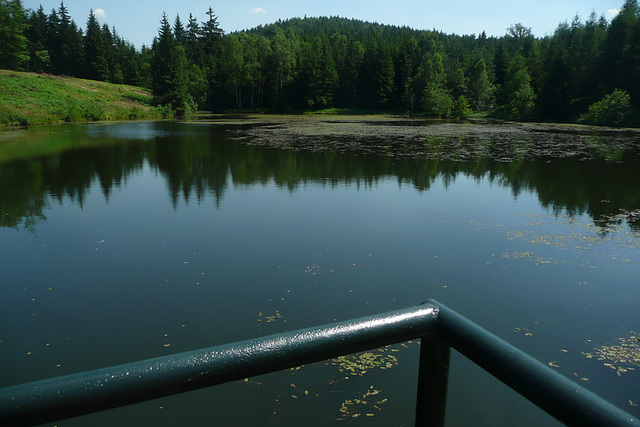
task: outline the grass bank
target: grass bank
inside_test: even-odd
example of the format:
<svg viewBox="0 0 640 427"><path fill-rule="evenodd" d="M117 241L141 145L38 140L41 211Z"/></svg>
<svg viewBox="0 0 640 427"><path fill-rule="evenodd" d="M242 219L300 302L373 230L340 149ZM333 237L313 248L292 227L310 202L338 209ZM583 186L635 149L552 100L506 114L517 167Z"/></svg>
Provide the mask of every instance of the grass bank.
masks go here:
<svg viewBox="0 0 640 427"><path fill-rule="evenodd" d="M124 120L162 117L161 111L151 105L152 96L148 90L138 87L66 77L4 70L0 70L0 126L38 124L83 121Z"/></svg>

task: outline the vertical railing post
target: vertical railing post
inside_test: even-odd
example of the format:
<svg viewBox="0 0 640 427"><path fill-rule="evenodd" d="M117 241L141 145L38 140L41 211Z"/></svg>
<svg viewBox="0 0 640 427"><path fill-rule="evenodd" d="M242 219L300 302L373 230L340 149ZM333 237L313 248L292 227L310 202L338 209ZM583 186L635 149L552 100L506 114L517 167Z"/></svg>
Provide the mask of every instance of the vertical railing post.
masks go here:
<svg viewBox="0 0 640 427"><path fill-rule="evenodd" d="M422 337L421 342L416 411L416 426L443 427L445 420L448 377L450 356L450 345L438 338L437 334Z"/></svg>

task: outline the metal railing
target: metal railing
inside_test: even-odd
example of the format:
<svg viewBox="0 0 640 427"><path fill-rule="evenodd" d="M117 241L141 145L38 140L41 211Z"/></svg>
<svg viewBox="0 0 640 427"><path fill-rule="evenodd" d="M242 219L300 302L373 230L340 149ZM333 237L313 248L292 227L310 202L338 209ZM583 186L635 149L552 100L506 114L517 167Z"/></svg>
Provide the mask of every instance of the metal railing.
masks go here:
<svg viewBox="0 0 640 427"><path fill-rule="evenodd" d="M162 357L0 389L0 425L34 425L95 412L277 371L352 353L418 338L422 339L417 396L416 425L444 426L450 349L454 348L529 400L566 425L581 426L640 426L639 420L568 379L436 301L430 300L420 306L323 326L299 330L246 341Z"/></svg>

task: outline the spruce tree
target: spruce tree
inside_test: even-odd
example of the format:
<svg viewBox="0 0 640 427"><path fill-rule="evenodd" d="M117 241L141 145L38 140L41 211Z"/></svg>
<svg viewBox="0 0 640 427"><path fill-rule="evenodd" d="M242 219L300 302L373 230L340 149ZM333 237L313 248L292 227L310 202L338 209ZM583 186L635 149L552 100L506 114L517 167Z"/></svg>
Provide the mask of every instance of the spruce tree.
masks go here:
<svg viewBox="0 0 640 427"><path fill-rule="evenodd" d="M186 39L187 35L185 28L180 18L179 14L177 14L174 23L173 31L176 42L179 45L183 45L186 43Z"/></svg>
<svg viewBox="0 0 640 427"><path fill-rule="evenodd" d="M27 48L28 44L28 40L25 34L27 27L27 16L20 0L0 0L0 68L5 68L17 70L23 69L27 64L29 57Z"/></svg>
<svg viewBox="0 0 640 427"><path fill-rule="evenodd" d="M220 49L220 44L224 31L220 26L218 22L218 18L215 14L211 7L210 7L206 13L208 17L208 21L202 22L200 29L201 41L204 47L204 50L207 55L218 56Z"/></svg>
<svg viewBox="0 0 640 427"><path fill-rule="evenodd" d="M108 47L103 36L102 30L92 9L87 22L86 33L84 37L84 58L85 62L84 71L84 77L95 80L104 81L108 80L110 75L109 64L106 56Z"/></svg>
<svg viewBox="0 0 640 427"><path fill-rule="evenodd" d="M184 115L189 107L190 103L190 99L188 93L188 83L186 75L187 63L185 51L183 47L177 44L167 17L166 13L163 13L158 36L154 40L152 49L153 53L151 65L152 65L152 91L157 104L162 105L170 106L177 116Z"/></svg>
<svg viewBox="0 0 640 427"><path fill-rule="evenodd" d="M49 18L50 44L50 53L53 71L53 73L72 76L78 76L81 72L83 52L83 45L82 32L71 18L68 10L62 1L58 11L53 10Z"/></svg>
<svg viewBox="0 0 640 427"><path fill-rule="evenodd" d="M29 71L40 72L50 71L50 58L48 48L49 41L48 40L47 17L42 6L36 11L31 11L28 18L28 27L27 31L29 58Z"/></svg>

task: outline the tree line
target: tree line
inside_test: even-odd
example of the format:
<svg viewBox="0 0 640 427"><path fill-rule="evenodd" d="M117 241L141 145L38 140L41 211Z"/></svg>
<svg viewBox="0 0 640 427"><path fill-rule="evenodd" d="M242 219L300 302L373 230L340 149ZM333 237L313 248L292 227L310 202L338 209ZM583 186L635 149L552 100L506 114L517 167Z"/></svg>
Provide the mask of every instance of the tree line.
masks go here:
<svg viewBox="0 0 640 427"><path fill-rule="evenodd" d="M337 108L403 112L439 117L462 117L474 112L489 112L494 116L518 120L582 121L598 124L638 124L640 108L640 7L637 0L625 0L619 14L610 21L593 13L585 21L577 16L571 21L560 23L552 35L537 38L523 24L515 24L501 37L487 37L485 33L461 36L334 17L291 19L241 32L224 33L211 7L202 22L191 13L185 22L178 14L172 21L165 13L161 17L158 33L150 47L144 46L139 50L106 24L101 25L91 10L84 30L75 25L64 4L47 14L42 9L25 11L20 0L0 0L0 68L44 72L147 87L151 89L157 104L166 106L179 114L195 110L260 109L275 111L305 111Z"/></svg>

